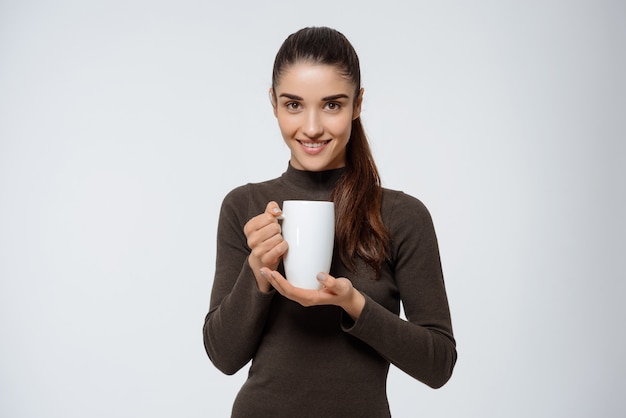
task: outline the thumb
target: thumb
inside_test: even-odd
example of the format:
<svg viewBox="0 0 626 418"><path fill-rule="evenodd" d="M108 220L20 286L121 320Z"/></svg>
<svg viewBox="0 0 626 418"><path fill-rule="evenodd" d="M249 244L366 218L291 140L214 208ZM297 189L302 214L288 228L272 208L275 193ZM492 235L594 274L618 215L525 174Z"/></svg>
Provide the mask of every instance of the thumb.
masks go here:
<svg viewBox="0 0 626 418"><path fill-rule="evenodd" d="M329 274L322 272L321 272L317 274L316 279L327 288L332 287L333 287L336 282L335 278L333 277Z"/></svg>
<svg viewBox="0 0 626 418"><path fill-rule="evenodd" d="M275 217L281 216L282 212L282 211L278 204L274 201L271 201L267 204L265 212Z"/></svg>

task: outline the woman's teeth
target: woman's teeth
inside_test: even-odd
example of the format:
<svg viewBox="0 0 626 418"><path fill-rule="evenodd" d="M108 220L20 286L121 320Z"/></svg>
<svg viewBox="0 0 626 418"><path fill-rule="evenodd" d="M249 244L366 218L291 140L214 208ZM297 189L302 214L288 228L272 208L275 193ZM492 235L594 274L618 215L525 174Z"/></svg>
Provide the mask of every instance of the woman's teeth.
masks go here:
<svg viewBox="0 0 626 418"><path fill-rule="evenodd" d="M311 142L305 142L299 141L301 144L308 148L318 148L328 143L330 141Z"/></svg>

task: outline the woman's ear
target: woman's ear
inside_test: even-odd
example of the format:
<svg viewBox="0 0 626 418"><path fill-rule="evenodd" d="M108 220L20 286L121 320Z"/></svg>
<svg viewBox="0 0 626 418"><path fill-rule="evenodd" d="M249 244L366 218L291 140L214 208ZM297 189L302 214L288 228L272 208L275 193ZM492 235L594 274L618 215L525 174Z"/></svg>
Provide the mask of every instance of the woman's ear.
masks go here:
<svg viewBox="0 0 626 418"><path fill-rule="evenodd" d="M276 99L273 88L271 86L269 90L269 95L270 101L272 105L274 116L277 116L277 104Z"/></svg>
<svg viewBox="0 0 626 418"><path fill-rule="evenodd" d="M354 106L353 113L353 117L352 119L354 120L360 117L361 109L362 109L362 105L364 90L365 89L361 88L355 101Z"/></svg>

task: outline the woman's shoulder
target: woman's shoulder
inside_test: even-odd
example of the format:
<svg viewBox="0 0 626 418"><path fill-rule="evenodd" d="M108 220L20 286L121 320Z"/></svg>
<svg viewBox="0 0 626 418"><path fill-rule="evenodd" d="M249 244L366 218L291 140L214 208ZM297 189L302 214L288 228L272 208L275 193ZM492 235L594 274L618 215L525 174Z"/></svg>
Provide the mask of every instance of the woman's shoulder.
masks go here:
<svg viewBox="0 0 626 418"><path fill-rule="evenodd" d="M419 198L399 190L383 188L382 207L382 213L384 221L388 226L394 226L401 228L411 224L432 224L432 219L429 211L425 204Z"/></svg>
<svg viewBox="0 0 626 418"><path fill-rule="evenodd" d="M264 210L266 204L271 200L275 200L280 187L280 177L259 182L251 182L237 186L230 190L224 197L222 203L222 210L234 213L238 213L245 218L261 212Z"/></svg>
<svg viewBox="0 0 626 418"><path fill-rule="evenodd" d="M422 212L428 214L428 210L425 204L418 198L403 191L386 188L383 188L383 195L382 199L383 209L395 211L402 210L408 210L412 212Z"/></svg>

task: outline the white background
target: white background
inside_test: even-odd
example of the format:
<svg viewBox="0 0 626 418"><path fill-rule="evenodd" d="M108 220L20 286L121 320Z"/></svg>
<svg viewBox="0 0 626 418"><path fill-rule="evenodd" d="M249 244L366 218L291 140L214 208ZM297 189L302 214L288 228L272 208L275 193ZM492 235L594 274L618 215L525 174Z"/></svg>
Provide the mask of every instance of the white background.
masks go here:
<svg viewBox="0 0 626 418"><path fill-rule="evenodd" d="M355 45L362 62L365 97L363 118L385 185L418 196L431 210L439 237L459 355L454 377L437 392L391 368L388 391L394 417L616 417L625 415L625 243L626 5L621 1L295 1L3 0L0 4L0 409L1 417L226 417L247 370L228 378L216 370L205 355L201 335L214 269L215 234L219 206L225 193L239 184L276 177L285 170L289 154L273 118L268 95L273 57L285 36L306 25L327 25L342 30Z"/></svg>

